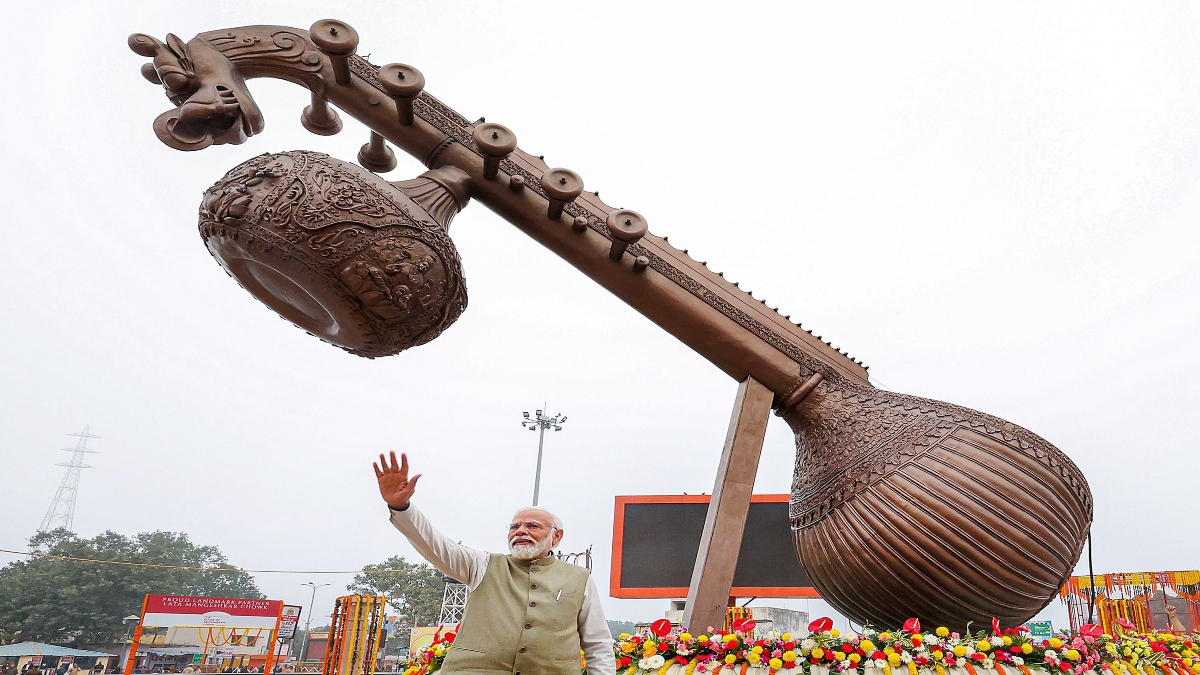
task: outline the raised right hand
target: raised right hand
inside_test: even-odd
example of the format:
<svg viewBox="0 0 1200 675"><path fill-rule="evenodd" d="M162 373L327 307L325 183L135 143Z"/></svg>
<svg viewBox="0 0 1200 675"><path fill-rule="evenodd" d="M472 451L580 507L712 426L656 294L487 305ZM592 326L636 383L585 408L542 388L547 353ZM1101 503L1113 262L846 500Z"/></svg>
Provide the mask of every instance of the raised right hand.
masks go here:
<svg viewBox="0 0 1200 675"><path fill-rule="evenodd" d="M396 455L394 451L390 453L390 465L382 453L379 457L379 462L373 465L377 479L380 492L383 499L392 509L402 509L407 508L414 493L417 482L421 475L415 475L409 480L408 476L409 468L406 454L402 453L399 465L397 463Z"/></svg>

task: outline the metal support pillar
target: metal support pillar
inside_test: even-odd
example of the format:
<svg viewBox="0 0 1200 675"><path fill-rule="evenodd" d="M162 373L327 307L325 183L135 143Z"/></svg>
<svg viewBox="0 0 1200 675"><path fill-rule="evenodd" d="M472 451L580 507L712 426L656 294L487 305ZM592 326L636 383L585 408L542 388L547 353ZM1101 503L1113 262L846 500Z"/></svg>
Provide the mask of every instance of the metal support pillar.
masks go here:
<svg viewBox="0 0 1200 675"><path fill-rule="evenodd" d="M739 386L732 416L720 461L689 589L682 625L695 632L723 626L763 443L774 396L773 391L748 376Z"/></svg>

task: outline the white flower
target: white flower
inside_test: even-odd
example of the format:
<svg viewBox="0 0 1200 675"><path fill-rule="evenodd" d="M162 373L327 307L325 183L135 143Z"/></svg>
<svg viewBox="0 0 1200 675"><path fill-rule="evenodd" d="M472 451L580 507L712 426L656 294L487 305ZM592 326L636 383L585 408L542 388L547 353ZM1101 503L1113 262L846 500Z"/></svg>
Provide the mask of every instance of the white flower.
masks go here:
<svg viewBox="0 0 1200 675"><path fill-rule="evenodd" d="M876 668L884 669L888 667L888 662L884 659L875 659L873 663Z"/></svg>
<svg viewBox="0 0 1200 675"><path fill-rule="evenodd" d="M985 669L993 669L995 664L995 660L989 657L984 659L980 665Z"/></svg>
<svg viewBox="0 0 1200 675"><path fill-rule="evenodd" d="M1044 653L1046 657L1051 658L1057 658L1057 653L1052 649L1047 649Z"/></svg>
<svg viewBox="0 0 1200 675"><path fill-rule="evenodd" d="M655 655L641 659L638 663L638 668L642 670L656 670L662 667L665 662L665 658L657 654Z"/></svg>
<svg viewBox="0 0 1200 675"><path fill-rule="evenodd" d="M1020 666L1024 665L1024 659L1017 656L1013 656L1011 660L1015 666Z"/></svg>
<svg viewBox="0 0 1200 675"><path fill-rule="evenodd" d="M924 636L924 643L935 646L940 644L941 640L936 634L928 634Z"/></svg>
<svg viewBox="0 0 1200 675"><path fill-rule="evenodd" d="M809 638L805 638L801 643L801 647L803 652L807 653L812 651L817 645L816 641Z"/></svg>
<svg viewBox="0 0 1200 675"><path fill-rule="evenodd" d="M845 642L856 643L860 637L853 632L849 632L847 633L843 633L840 639Z"/></svg>
<svg viewBox="0 0 1200 675"><path fill-rule="evenodd" d="M1000 647L1004 646L1004 642L1002 637L998 636L994 636L990 639L990 643L994 646Z"/></svg>

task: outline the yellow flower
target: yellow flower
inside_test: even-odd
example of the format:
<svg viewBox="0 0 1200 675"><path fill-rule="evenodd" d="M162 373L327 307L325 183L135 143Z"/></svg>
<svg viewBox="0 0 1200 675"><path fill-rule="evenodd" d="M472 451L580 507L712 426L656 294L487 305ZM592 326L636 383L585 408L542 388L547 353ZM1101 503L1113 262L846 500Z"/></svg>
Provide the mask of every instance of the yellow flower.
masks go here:
<svg viewBox="0 0 1200 675"><path fill-rule="evenodd" d="M1186 666L1190 668L1193 664L1193 660L1190 658L1183 658L1182 663Z"/></svg>
<svg viewBox="0 0 1200 675"><path fill-rule="evenodd" d="M758 653L751 652L746 657L748 661L752 664L758 664L761 659L761 655Z"/></svg>
<svg viewBox="0 0 1200 675"><path fill-rule="evenodd" d="M651 640L647 640L642 645L642 649L645 651L656 650L656 643Z"/></svg>
<svg viewBox="0 0 1200 675"><path fill-rule="evenodd" d="M1005 646L1011 646L1012 642L1012 641L1011 637L1007 636L1003 636L1002 639Z"/></svg>
<svg viewBox="0 0 1200 675"><path fill-rule="evenodd" d="M691 640L693 636L689 633L683 632L685 633L680 634L679 636L679 640L682 641L689 641Z"/></svg>
<svg viewBox="0 0 1200 675"><path fill-rule="evenodd" d="M1033 649L1032 643L1025 643L1021 645L1021 649L1022 653L1027 655L1032 653Z"/></svg>
<svg viewBox="0 0 1200 675"><path fill-rule="evenodd" d="M623 632L618 636L620 640L628 640L632 635L626 632Z"/></svg>
<svg viewBox="0 0 1200 675"><path fill-rule="evenodd" d="M892 647L888 646L883 649L884 653L889 656L896 653L894 649Z"/></svg>
<svg viewBox="0 0 1200 675"><path fill-rule="evenodd" d="M736 656L733 654L729 654L725 656L724 660L726 664L730 665L734 664L736 660Z"/></svg>
<svg viewBox="0 0 1200 675"><path fill-rule="evenodd" d="M751 649L752 653L757 654L761 654L763 651L763 647L759 646L756 646Z"/></svg>
<svg viewBox="0 0 1200 675"><path fill-rule="evenodd" d="M985 640L979 640L975 645L977 651L981 652L985 652L991 649L991 645L989 641Z"/></svg>
<svg viewBox="0 0 1200 675"><path fill-rule="evenodd" d="M1133 652L1131 648L1129 647L1125 647L1122 652L1124 656L1128 657L1132 656Z"/></svg>
<svg viewBox="0 0 1200 675"><path fill-rule="evenodd" d="M869 652L874 651L875 647L874 643L868 639L864 639L859 643L859 647L865 652Z"/></svg>
<svg viewBox="0 0 1200 675"><path fill-rule="evenodd" d="M768 664L771 669L778 670L783 667L783 661L778 658L773 658L769 660Z"/></svg>
<svg viewBox="0 0 1200 675"><path fill-rule="evenodd" d="M938 661L942 660L944 656L944 652L935 649L932 653L934 660Z"/></svg>
<svg viewBox="0 0 1200 675"><path fill-rule="evenodd" d="M1065 654L1068 659L1072 661L1078 661L1080 657L1080 653L1075 649L1068 649Z"/></svg>
<svg viewBox="0 0 1200 675"><path fill-rule="evenodd" d="M884 640L882 641L887 641L891 639L891 637L890 633L885 632L878 635L879 639Z"/></svg>
<svg viewBox="0 0 1200 675"><path fill-rule="evenodd" d="M861 659L861 655L856 653L852 653L847 657L853 664L857 665Z"/></svg>
<svg viewBox="0 0 1200 675"><path fill-rule="evenodd" d="M632 642L622 642L620 646L621 650L626 654L630 653L634 650L635 646Z"/></svg>
<svg viewBox="0 0 1200 675"><path fill-rule="evenodd" d="M832 636L836 638L840 636L840 630L835 628L834 628L829 631Z"/></svg>
<svg viewBox="0 0 1200 675"><path fill-rule="evenodd" d="M790 633L785 633L780 636L781 640L785 641L789 641L792 637Z"/></svg>
<svg viewBox="0 0 1200 675"><path fill-rule="evenodd" d="M1062 647L1063 641L1056 637L1050 638L1049 644L1052 649L1058 649Z"/></svg>
<svg viewBox="0 0 1200 675"><path fill-rule="evenodd" d="M893 667L899 666L901 662L901 656L897 653L889 654L887 659L889 664Z"/></svg>
<svg viewBox="0 0 1200 675"><path fill-rule="evenodd" d="M967 648L963 645L958 645L954 647L953 651L956 657L961 657L965 656L967 652Z"/></svg>
<svg viewBox="0 0 1200 675"><path fill-rule="evenodd" d="M789 650L783 653L782 658L786 661L795 661L797 658L797 654L794 650Z"/></svg>
<svg viewBox="0 0 1200 675"><path fill-rule="evenodd" d="M947 627L941 626L935 630L936 635L943 638L948 636L950 632Z"/></svg>
<svg viewBox="0 0 1200 675"><path fill-rule="evenodd" d="M709 640L709 636L702 634L696 639L700 642L706 642Z"/></svg>
<svg viewBox="0 0 1200 675"><path fill-rule="evenodd" d="M724 636L724 641L728 643L729 642L737 642L739 638L735 635L731 634Z"/></svg>
<svg viewBox="0 0 1200 675"><path fill-rule="evenodd" d="M817 659L823 658L825 653L823 649L819 647L812 649L811 656Z"/></svg>

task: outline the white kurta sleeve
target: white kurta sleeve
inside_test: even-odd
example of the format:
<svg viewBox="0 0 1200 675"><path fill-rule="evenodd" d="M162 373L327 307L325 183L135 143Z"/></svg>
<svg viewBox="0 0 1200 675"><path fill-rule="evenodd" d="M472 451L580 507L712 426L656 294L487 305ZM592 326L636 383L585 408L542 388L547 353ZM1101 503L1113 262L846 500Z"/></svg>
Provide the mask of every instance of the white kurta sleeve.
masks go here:
<svg viewBox="0 0 1200 675"><path fill-rule="evenodd" d="M615 675L616 668L612 637L605 618L598 591L593 579L589 576L582 605L578 619L579 632L587 670L589 675Z"/></svg>
<svg viewBox="0 0 1200 675"><path fill-rule="evenodd" d="M482 582L487 569L489 553L467 547L452 541L436 530L420 510L410 503L409 507L403 511L392 510L390 521L409 541L418 552L439 571L465 584L470 591L474 591Z"/></svg>

